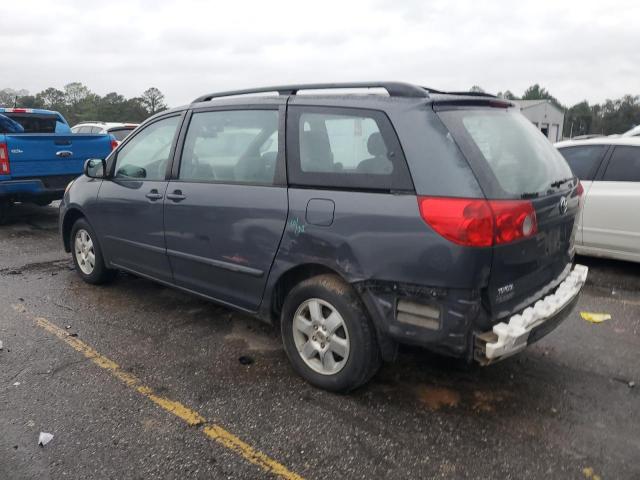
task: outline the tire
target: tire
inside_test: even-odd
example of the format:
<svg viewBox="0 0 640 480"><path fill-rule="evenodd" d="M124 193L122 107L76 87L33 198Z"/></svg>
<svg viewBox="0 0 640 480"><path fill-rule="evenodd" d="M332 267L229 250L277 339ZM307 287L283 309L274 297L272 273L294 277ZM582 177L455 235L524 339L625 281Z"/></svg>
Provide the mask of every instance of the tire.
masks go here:
<svg viewBox="0 0 640 480"><path fill-rule="evenodd" d="M354 290L336 275L327 274L313 277L302 282L292 289L284 301L281 317L281 331L285 350L290 361L297 373L314 386L330 391L345 393L362 386L378 371L382 362L374 328Z"/></svg>
<svg viewBox="0 0 640 480"><path fill-rule="evenodd" d="M71 230L69 242L70 241L71 252L76 272L86 282L92 284L102 284L111 281L116 275L118 271L106 268L103 255L94 230L84 218L79 218L74 224Z"/></svg>
<svg viewBox="0 0 640 480"><path fill-rule="evenodd" d="M9 216L9 211L11 207L11 201L7 200L4 200L0 199L0 225L3 225L7 223Z"/></svg>

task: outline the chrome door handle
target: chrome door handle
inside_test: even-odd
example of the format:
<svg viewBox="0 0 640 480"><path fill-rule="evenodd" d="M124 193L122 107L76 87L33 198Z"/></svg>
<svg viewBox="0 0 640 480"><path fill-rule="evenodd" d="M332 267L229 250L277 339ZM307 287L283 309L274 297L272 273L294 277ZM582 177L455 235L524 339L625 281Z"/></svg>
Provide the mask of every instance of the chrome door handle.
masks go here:
<svg viewBox="0 0 640 480"><path fill-rule="evenodd" d="M163 198L163 195L159 193L158 192L155 188L145 195L145 196L149 199L153 201L158 200Z"/></svg>
<svg viewBox="0 0 640 480"><path fill-rule="evenodd" d="M175 191L166 195L167 198L176 202L180 201L185 199L186 197L182 192L181 190L175 190Z"/></svg>

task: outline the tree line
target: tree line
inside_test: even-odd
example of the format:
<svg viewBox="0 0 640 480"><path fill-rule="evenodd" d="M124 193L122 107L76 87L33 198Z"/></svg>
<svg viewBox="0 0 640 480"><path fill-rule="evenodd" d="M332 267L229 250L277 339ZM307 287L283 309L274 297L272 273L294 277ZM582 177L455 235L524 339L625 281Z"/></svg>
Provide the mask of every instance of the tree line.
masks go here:
<svg viewBox="0 0 640 480"><path fill-rule="evenodd" d="M155 87L148 88L139 97L127 98L115 91L102 96L93 92L86 86L79 82L73 82L64 86L62 90L51 87L32 95L26 90L17 90L6 88L0 90L0 106L9 107L38 108L53 110L60 112L72 126L82 121L129 122L138 123L152 115L166 109L165 98L161 91Z"/></svg>
<svg viewBox="0 0 640 480"><path fill-rule="evenodd" d="M622 133L640 124L640 96L628 94L615 100L607 99L603 104L591 104L586 100L570 107L565 106L547 90L536 83L530 87L519 97L508 90L504 92L498 92L497 97L513 100L532 100L547 99L565 113L563 133L565 137L592 134L608 135ZM469 91L476 92L485 92L480 86L473 86Z"/></svg>
<svg viewBox="0 0 640 480"><path fill-rule="evenodd" d="M113 92L101 96L93 92L86 86L79 82L73 82L64 86L62 90L50 87L34 95L25 90L15 90L10 88L0 89L0 106L49 109L61 112L71 125L84 121L96 120L105 121L133 122L138 123L150 116L167 108L164 96L160 90L154 87L148 88L140 96L126 99L123 95ZM625 132L640 123L640 95L625 95L619 99L607 100L601 104L590 104L586 100L567 108L546 89L535 83L525 90L520 97L508 90L496 93L498 97L513 100L530 100L547 99L565 113L564 130L565 137L592 134L606 135ZM469 91L484 93L483 88L474 85Z"/></svg>

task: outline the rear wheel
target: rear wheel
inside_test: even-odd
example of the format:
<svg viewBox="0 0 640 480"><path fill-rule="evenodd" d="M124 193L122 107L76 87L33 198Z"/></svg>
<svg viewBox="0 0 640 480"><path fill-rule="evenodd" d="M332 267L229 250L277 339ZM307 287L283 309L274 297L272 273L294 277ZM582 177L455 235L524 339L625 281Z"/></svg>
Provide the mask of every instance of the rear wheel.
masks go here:
<svg viewBox="0 0 640 480"><path fill-rule="evenodd" d="M11 201L7 200L0 199L0 225L1 225L5 224L8 220L10 207L11 207Z"/></svg>
<svg viewBox="0 0 640 480"><path fill-rule="evenodd" d="M335 275L321 275L304 281L291 290L285 301L282 312L281 327L285 350L295 370L311 384L330 391L345 392L352 390L366 383L377 371L381 364L381 357L374 329L353 289Z"/></svg>
<svg viewBox="0 0 640 480"><path fill-rule="evenodd" d="M70 242L73 260L76 271L85 282L93 284L99 284L107 282L113 279L117 271L106 268L101 250L94 231L84 218L80 218L74 224L71 230L70 237Z"/></svg>

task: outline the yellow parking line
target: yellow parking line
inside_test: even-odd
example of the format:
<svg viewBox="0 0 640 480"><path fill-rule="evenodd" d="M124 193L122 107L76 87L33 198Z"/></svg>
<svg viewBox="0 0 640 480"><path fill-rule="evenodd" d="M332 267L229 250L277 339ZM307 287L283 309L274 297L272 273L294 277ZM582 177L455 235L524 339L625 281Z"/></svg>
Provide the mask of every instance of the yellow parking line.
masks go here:
<svg viewBox="0 0 640 480"><path fill-rule="evenodd" d="M116 363L98 352L77 338L69 336L67 332L43 317L30 317L37 323L35 324L56 336L89 359L95 364L107 371L127 386L133 389L166 411L171 413L191 426L203 426L202 431L207 437L213 440L269 473L287 480L304 480L301 476L291 471L281 464L253 447L219 425L208 421L197 412L183 405L179 402L157 395L152 388L146 386L135 376L125 371ZM17 312L27 314L25 307L20 304L12 306Z"/></svg>

